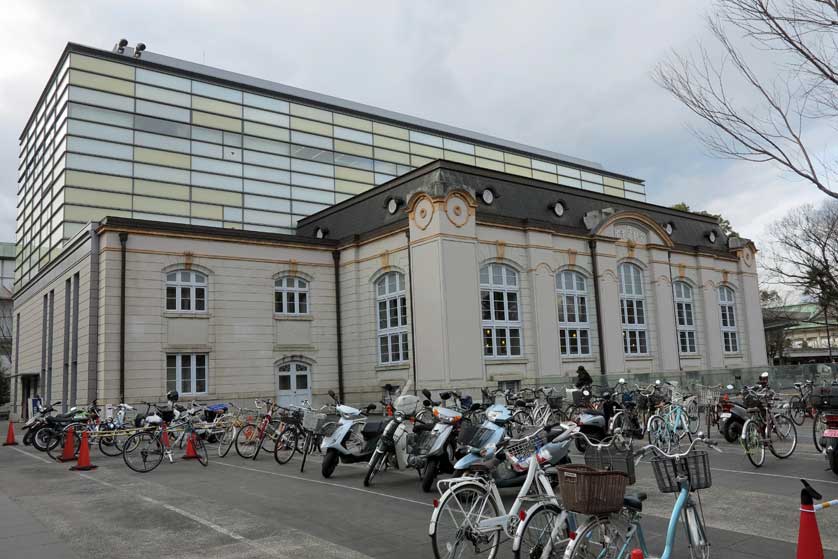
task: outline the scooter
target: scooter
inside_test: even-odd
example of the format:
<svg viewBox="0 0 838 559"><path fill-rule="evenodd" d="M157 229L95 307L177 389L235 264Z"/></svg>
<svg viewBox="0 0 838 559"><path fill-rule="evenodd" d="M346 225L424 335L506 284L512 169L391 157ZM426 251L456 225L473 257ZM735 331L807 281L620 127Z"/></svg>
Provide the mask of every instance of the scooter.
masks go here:
<svg viewBox="0 0 838 559"><path fill-rule="evenodd" d="M611 398L611 392L606 392L602 394L603 403L602 410L588 409L582 410L576 422L580 426L580 431L584 434L592 441L597 442L602 440L606 437L610 419L614 412L615 404ZM579 452L584 453L588 445L587 441L582 437L575 437L575 446ZM586 398L590 397L590 393L586 388L582 393Z"/></svg>
<svg viewBox="0 0 838 559"><path fill-rule="evenodd" d="M419 397L407 393L411 385L411 381L408 381L400 396L394 402L394 413L377 442L375 450L370 459L367 473L364 479L364 486L369 488L375 475L391 466L397 469L403 470L408 467L408 453L407 444L408 434L413 433L413 421L420 406ZM420 428L429 424L419 424Z"/></svg>
<svg viewBox="0 0 838 559"><path fill-rule="evenodd" d="M39 446L45 441L40 441L36 445L35 440L37 433L47 425L47 418L56 411L55 406L61 405L61 401L57 401L45 407L41 406L24 424L21 429L25 432L23 442L26 446L34 444L38 450L44 451L46 449Z"/></svg>
<svg viewBox="0 0 838 559"><path fill-rule="evenodd" d="M323 438L320 449L324 456L321 468L322 477L330 478L339 463L355 463L368 461L374 452L385 422L381 420L370 421L367 416L370 412L376 408L376 404L371 403L363 411L341 403L332 389L327 392L335 402L336 410L340 417L334 431L329 435Z"/></svg>
<svg viewBox="0 0 838 559"><path fill-rule="evenodd" d="M430 492L439 471L452 474L454 461L456 439L463 416L460 412L437 405L432 408L432 412L435 422L429 431L425 425L414 425L414 432L408 437L408 451L407 464L419 470L422 480L422 489L426 492ZM450 398L450 393L442 392L439 397L444 401Z"/></svg>
<svg viewBox="0 0 838 559"><path fill-rule="evenodd" d="M719 416L719 430L727 442L732 443L736 442L741 435L745 422L749 419L749 415L745 407L738 402L730 399L730 392L734 390L734 386L729 383L726 387L729 393L722 397L720 403L722 410Z"/></svg>
<svg viewBox="0 0 838 559"><path fill-rule="evenodd" d="M826 459L829 468L833 473L838 474L838 382L833 382L832 386L815 389L811 399L818 401L816 406L826 425L826 429L821 434L818 442Z"/></svg>
<svg viewBox="0 0 838 559"><path fill-rule="evenodd" d="M486 411L487 419L475 433L473 438L467 444L465 455L454 466L454 476L467 475L469 471L490 471L498 488L520 487L526 479L528 470L528 461L515 460L498 449L506 436L505 426L511 419L511 414L506 406L492 405ZM559 435L539 449L537 456L538 463L553 465L567 464L571 462L569 455L570 445L570 433L579 431L579 427L572 422L562 423ZM553 431L550 436L555 436Z"/></svg>

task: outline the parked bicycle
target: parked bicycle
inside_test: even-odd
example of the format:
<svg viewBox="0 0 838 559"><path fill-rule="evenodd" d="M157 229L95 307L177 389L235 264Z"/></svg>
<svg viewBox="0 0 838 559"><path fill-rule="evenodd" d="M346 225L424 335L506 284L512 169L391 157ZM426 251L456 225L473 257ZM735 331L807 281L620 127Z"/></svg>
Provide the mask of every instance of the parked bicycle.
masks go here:
<svg viewBox="0 0 838 559"><path fill-rule="evenodd" d="M793 454L797 444L797 434L795 425L787 413L774 411L773 404L776 400L775 394L769 390L759 392L749 389L745 402L749 405L747 410L750 415L743 428L741 443L750 462L756 467L760 467L764 464L766 448L779 459L784 459L789 457Z"/></svg>

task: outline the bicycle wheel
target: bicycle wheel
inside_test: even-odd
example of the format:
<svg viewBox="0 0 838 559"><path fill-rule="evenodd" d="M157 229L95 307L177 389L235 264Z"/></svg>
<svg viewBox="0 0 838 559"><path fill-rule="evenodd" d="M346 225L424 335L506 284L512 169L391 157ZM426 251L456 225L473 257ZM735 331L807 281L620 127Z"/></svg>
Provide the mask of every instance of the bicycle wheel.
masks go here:
<svg viewBox="0 0 838 559"><path fill-rule="evenodd" d="M685 525L685 532L687 536L690 554L690 559L710 559L710 545L707 539L703 521L699 513L694 504L688 504L683 510L683 517Z"/></svg>
<svg viewBox="0 0 838 559"><path fill-rule="evenodd" d="M749 461L756 467L760 467L764 464L765 456L765 448L762 437L761 431L761 427L755 420L748 420L743 428L742 443Z"/></svg>
<svg viewBox="0 0 838 559"><path fill-rule="evenodd" d="M144 431L132 435L126 442L123 448L123 459L126 465L132 470L141 473L149 472L156 468L162 462L164 453L164 447L159 437L155 433Z"/></svg>
<svg viewBox="0 0 838 559"><path fill-rule="evenodd" d="M198 436L193 437L193 447L197 456L197 460L202 466L207 467L208 465L208 453L205 442Z"/></svg>
<svg viewBox="0 0 838 559"><path fill-rule="evenodd" d="M562 510L550 502L525 515L526 519L518 527L513 549L515 559L533 559L537 558L550 559L558 559L563 557L568 543L570 531L566 516L564 521L560 526Z"/></svg>
<svg viewBox="0 0 838 559"><path fill-rule="evenodd" d="M480 486L473 484L463 484L443 495L431 525L431 536L435 559L482 557L493 559L497 553L501 533L500 529L485 532L477 531L477 525L483 520L499 516L499 508L493 497Z"/></svg>
<svg viewBox="0 0 838 559"><path fill-rule="evenodd" d="M226 456L235 442L238 432L238 431L234 424L227 425L219 438L217 450L219 458L222 458Z"/></svg>
<svg viewBox="0 0 838 559"><path fill-rule="evenodd" d="M524 410L517 410L512 416L509 426L509 433L512 438L521 438L528 427L532 426L532 419L528 413Z"/></svg>
<svg viewBox="0 0 838 559"><path fill-rule="evenodd" d="M276 462L280 464L286 464L293 456L297 450L297 446L296 442L298 437L298 432L295 426L285 424L277 438L273 452Z"/></svg>
<svg viewBox="0 0 838 559"><path fill-rule="evenodd" d="M673 437L664 419L659 416L653 416L649 422L647 431L649 443L654 445L666 453L670 452Z"/></svg>
<svg viewBox="0 0 838 559"><path fill-rule="evenodd" d="M626 542L625 535L614 525L610 521L608 517L598 518L594 517L577 530L576 538L571 541L565 554L566 559L616 559Z"/></svg>
<svg viewBox="0 0 838 559"><path fill-rule="evenodd" d="M700 425L699 407L697 402L694 398L685 406L684 410L687 420L687 424L689 434L694 435L698 432Z"/></svg>
<svg viewBox="0 0 838 559"><path fill-rule="evenodd" d="M773 419L774 423L768 437L770 441L769 449L777 458L782 459L788 458L794 453L797 443L797 431L794 423L786 414L774 414Z"/></svg>
<svg viewBox="0 0 838 559"><path fill-rule="evenodd" d="M821 442L821 437L827 426L824 412L818 411L815 416L813 422L813 442L818 453L823 452L823 446Z"/></svg>
<svg viewBox="0 0 838 559"><path fill-rule="evenodd" d="M804 422L806 413L805 404L799 395L793 395L789 401L789 415L791 419L796 425L801 426Z"/></svg>
<svg viewBox="0 0 838 559"><path fill-rule="evenodd" d="M255 455L260 445L260 439L258 426L248 422L238 433L235 442L236 450L240 457L247 459L252 459Z"/></svg>

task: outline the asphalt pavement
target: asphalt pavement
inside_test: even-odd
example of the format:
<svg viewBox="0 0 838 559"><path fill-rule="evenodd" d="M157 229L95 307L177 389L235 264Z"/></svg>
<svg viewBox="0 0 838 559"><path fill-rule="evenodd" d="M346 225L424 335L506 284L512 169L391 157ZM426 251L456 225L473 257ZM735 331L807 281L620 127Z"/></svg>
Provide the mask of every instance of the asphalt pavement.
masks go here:
<svg viewBox="0 0 838 559"><path fill-rule="evenodd" d="M303 474L298 459L280 467L267 452L254 461L245 461L232 452L224 459L219 459L211 446L209 466L205 468L193 461L165 462L151 473L137 474L128 469L119 457L110 459L94 451L91 456L98 469L84 473L70 472L67 464L53 463L44 453L22 446L0 448L0 558L47 558L52 559L98 557L141 558L164 556L183 558L393 558L407 559L433 557L428 530L434 495L422 493L415 472L386 471L376 478L373 488L363 488L364 465L340 465L331 480L320 477L320 456L311 456ZM811 424L807 422L801 430L801 441L793 457L781 461L768 454L764 468L754 469L739 446L723 444L724 454L712 454L713 486L700 494L715 559L795 558L799 511L800 478L806 478L827 498L838 498L838 477L825 469L826 463L811 444ZM646 491L643 526L651 552L660 554L674 496L658 492L649 464L640 464L634 491ZM838 559L838 510L828 509L817 515L827 558ZM688 557L680 530L675 557ZM506 541L497 557L511 557L511 545ZM515 490L504 490L504 498L514 499Z"/></svg>

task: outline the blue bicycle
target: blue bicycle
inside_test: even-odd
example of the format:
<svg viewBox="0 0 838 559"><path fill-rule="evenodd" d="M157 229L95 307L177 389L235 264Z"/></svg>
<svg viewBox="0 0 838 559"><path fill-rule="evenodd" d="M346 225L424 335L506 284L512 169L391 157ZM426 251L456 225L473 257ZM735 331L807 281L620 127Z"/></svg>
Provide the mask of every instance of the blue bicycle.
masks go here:
<svg viewBox="0 0 838 559"><path fill-rule="evenodd" d="M696 443L700 442L720 452L715 443L698 434L685 453L668 454L654 445L648 445L640 451L637 462L648 454L653 454L652 465L659 488L663 493L679 493L669 523L664 551L659 559L671 559L679 518L684 521L691 559L708 559L711 555L699 499L698 506L690 492L711 487L711 477L708 452L693 450ZM564 559L629 559L633 548L640 548L647 559L655 559L648 551L640 522L642 514L642 502L647 496L642 493L625 497L623 509L618 513L590 517L577 531L576 536L566 548Z"/></svg>

